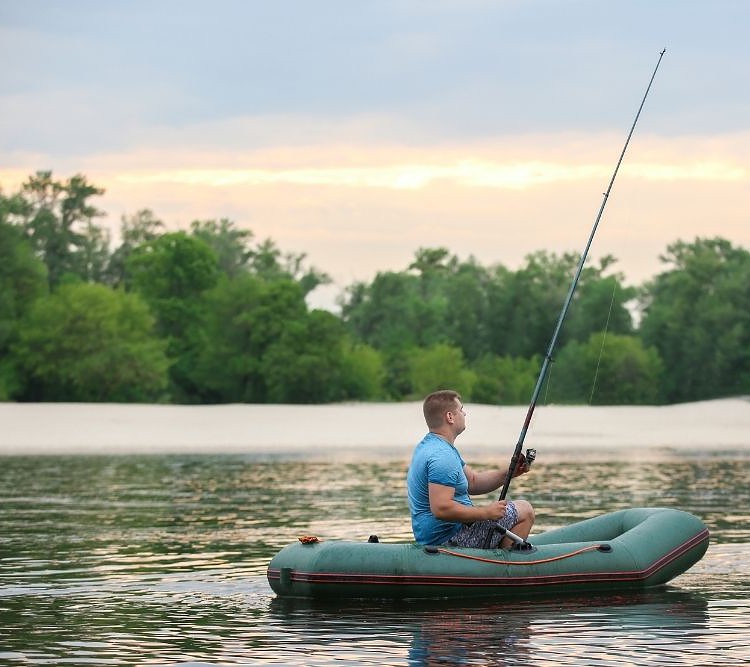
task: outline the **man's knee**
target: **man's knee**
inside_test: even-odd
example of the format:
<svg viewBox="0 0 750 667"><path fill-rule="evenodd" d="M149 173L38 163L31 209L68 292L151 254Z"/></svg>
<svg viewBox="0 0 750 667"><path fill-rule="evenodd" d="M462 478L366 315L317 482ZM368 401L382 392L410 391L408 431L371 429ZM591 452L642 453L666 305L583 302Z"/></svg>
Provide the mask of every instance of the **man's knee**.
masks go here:
<svg viewBox="0 0 750 667"><path fill-rule="evenodd" d="M523 521L533 524L535 517L535 513L531 504L525 500L514 500L518 514L519 523Z"/></svg>

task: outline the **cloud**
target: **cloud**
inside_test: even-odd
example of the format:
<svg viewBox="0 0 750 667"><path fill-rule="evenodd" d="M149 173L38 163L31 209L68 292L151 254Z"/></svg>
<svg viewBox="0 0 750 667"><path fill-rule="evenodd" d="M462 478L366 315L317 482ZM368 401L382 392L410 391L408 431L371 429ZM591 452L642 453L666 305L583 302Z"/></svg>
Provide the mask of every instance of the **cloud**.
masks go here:
<svg viewBox="0 0 750 667"><path fill-rule="evenodd" d="M175 130L149 139L149 148L88 157L83 166L88 170L103 174L108 181L130 186L184 185L211 188L315 187L420 191L439 183L468 188L491 188L505 190L527 190L547 185L580 182L598 182L602 188L610 177L624 139L611 133L550 133L517 135L482 141L416 143L385 141L368 128L387 126L389 119L360 118L331 131L330 123L307 118L264 118L251 118ZM750 132L723 135L669 137L641 136L632 144L621 169L623 177L656 182L747 182Z"/></svg>
<svg viewBox="0 0 750 667"><path fill-rule="evenodd" d="M419 190L437 182L446 181L465 187L478 187L522 190L545 184L606 178L611 168L603 164L571 164L535 161L516 163L503 163L466 159L454 163L442 164L395 164L383 166L363 167L274 169L180 169L124 173L115 177L117 181L127 184L178 184L218 188L238 186L258 187L277 184L353 188L376 188L402 190ZM628 172L631 177L647 180L687 181L739 181L747 178L747 170L737 165L709 162L697 162L688 164L636 163L628 166Z"/></svg>

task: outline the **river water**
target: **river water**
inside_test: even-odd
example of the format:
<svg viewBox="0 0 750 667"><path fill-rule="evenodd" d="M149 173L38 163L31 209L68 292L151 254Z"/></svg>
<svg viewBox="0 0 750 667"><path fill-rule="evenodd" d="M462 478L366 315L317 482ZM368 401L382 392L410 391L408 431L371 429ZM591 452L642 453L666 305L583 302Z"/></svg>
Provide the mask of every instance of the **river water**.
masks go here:
<svg viewBox="0 0 750 667"><path fill-rule="evenodd" d="M514 482L511 495L530 498L537 509L537 532L612 510L635 506L670 506L700 515L712 532L711 545L704 559L664 588L647 593L492 602L380 602L338 601L327 604L276 599L266 582L266 566L276 551L302 534L360 540L377 533L382 541L411 540L404 491L405 459L371 455L243 455L11 456L0 458L0 665L112 664L121 665L424 665L741 665L750 660L750 453L746 448L723 451L665 451L641 455L635 450L610 451L589 459L568 453L540 454L532 473ZM491 462L471 460L478 468Z"/></svg>

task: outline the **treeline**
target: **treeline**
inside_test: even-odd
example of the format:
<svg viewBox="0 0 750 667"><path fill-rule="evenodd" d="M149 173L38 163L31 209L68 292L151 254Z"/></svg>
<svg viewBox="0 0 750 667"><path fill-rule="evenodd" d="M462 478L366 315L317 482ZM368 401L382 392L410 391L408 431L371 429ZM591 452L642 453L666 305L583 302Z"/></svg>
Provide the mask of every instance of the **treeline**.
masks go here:
<svg viewBox="0 0 750 667"><path fill-rule="evenodd" d="M457 258L444 248L422 248L404 271L379 272L372 281L352 284L340 297L341 315L307 308L306 295L331 279L322 271L307 266L305 256L282 252L271 239L259 241L227 219L195 220L185 232L170 232L149 209L122 218L119 245L112 250L109 235L95 220L104 214L92 202L104 192L79 175L60 182L49 172L37 172L15 194L0 194L0 400L214 403L321 403L334 401L415 399L439 387L457 387L467 401L501 404L527 404L578 261L576 254L533 253L517 271ZM750 252L718 237L670 244L662 258L665 270L642 287L627 286L611 256L585 268L562 331L543 401L560 403L657 404L750 394Z"/></svg>

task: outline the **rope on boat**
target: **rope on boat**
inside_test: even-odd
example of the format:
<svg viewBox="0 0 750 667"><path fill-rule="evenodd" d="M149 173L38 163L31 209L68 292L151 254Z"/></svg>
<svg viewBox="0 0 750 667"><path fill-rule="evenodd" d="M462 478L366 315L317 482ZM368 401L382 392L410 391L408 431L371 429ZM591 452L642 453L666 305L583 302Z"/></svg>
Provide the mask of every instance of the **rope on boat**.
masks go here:
<svg viewBox="0 0 750 667"><path fill-rule="evenodd" d="M504 565L532 565L541 564L568 558L590 551L599 550L602 545L590 545L569 553L548 558L531 561L510 561L491 559L453 551L443 548L437 548L438 552L457 557L484 562L493 564Z"/></svg>

